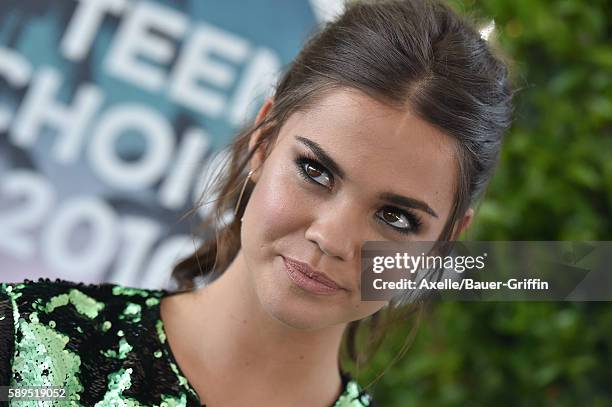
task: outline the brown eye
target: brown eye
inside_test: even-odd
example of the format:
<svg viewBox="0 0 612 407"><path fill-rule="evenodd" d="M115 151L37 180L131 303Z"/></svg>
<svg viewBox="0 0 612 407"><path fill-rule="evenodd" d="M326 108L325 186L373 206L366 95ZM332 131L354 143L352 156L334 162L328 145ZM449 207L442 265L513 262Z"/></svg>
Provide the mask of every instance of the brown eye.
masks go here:
<svg viewBox="0 0 612 407"><path fill-rule="evenodd" d="M331 188L333 183L332 177L324 168L319 166L314 160L304 157L299 157L296 161L298 168L299 174L305 179L316 184L318 184L327 188Z"/></svg>
<svg viewBox="0 0 612 407"><path fill-rule="evenodd" d="M306 171L309 176L315 178L322 175L322 172L316 169L316 168L309 164L306 164Z"/></svg>
<svg viewBox="0 0 612 407"><path fill-rule="evenodd" d="M377 212L376 216L380 221L390 226L397 231L401 233L417 233L420 227L421 223L420 219L414 214L400 210L393 210L387 207L386 207Z"/></svg>
<svg viewBox="0 0 612 407"><path fill-rule="evenodd" d="M381 210L382 214L380 218L392 226L399 229L411 229L413 225L411 221L407 217L403 215L398 215L392 211L386 210Z"/></svg>
<svg viewBox="0 0 612 407"><path fill-rule="evenodd" d="M398 221L400 221L400 218L396 215L389 211L383 211L383 215L382 216L385 221L392 223Z"/></svg>

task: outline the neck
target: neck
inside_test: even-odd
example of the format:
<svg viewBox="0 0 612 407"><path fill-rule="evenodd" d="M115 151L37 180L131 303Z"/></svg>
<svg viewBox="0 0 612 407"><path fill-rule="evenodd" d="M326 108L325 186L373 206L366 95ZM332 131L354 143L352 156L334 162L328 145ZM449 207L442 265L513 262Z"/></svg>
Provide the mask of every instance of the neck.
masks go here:
<svg viewBox="0 0 612 407"><path fill-rule="evenodd" d="M318 389L325 394L337 396L342 383L339 374L338 353L346 324L315 330L301 330L287 325L266 312L256 295L241 250L226 271L212 283L195 291L191 297L191 307L193 317L191 330L197 343L196 357L210 374L228 378L236 385L248 385L257 388L296 390L301 389Z"/></svg>

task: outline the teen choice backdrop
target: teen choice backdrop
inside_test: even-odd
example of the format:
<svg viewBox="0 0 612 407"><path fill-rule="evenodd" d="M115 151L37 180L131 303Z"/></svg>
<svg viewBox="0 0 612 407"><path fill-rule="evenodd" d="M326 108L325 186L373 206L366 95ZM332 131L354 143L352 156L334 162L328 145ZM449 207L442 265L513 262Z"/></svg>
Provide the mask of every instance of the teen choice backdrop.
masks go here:
<svg viewBox="0 0 612 407"><path fill-rule="evenodd" d="M45 277L90 282L107 281L149 288L167 287L172 265L198 245L191 232L197 220L179 222L179 218L197 202L214 154L220 152L239 128L251 120L284 66L295 56L311 31L341 10L341 1L228 0L221 2L206 0L5 0L0 3L0 282Z"/></svg>

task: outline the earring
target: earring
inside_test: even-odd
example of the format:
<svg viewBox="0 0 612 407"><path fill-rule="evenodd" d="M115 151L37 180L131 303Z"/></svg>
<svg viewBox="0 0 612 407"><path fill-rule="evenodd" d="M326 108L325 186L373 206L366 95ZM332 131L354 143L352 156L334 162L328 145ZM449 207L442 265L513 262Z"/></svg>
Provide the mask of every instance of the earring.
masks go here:
<svg viewBox="0 0 612 407"><path fill-rule="evenodd" d="M236 205L234 213L234 217L236 217L237 216L240 205L242 198L243 195L246 188L247 183L254 171L255 170L250 170L245 180L241 191ZM243 217L240 220L242 223Z"/></svg>

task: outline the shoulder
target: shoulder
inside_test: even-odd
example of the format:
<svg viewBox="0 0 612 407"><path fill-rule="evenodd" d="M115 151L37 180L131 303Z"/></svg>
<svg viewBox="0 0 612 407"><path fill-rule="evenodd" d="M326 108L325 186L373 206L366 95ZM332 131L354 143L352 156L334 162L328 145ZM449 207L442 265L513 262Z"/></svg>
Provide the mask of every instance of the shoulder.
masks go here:
<svg viewBox="0 0 612 407"><path fill-rule="evenodd" d="M0 284L0 300L10 305L10 313L14 318L14 333L11 332L12 360L8 366L9 376L10 384L18 386L59 386L65 388L71 402L83 405L94 405L101 401L108 404L114 400L137 401L142 405L159 405L164 401L171 405L195 406L198 399L188 391L170 362L170 351L165 342L163 327L159 318L160 300L169 293L163 290L150 290L126 287L114 284L86 284L60 280L42 280Z"/></svg>
<svg viewBox="0 0 612 407"><path fill-rule="evenodd" d="M153 314L160 300L167 292L163 290L151 290L127 287L110 283L96 284L87 284L62 280L39 279L38 281L25 280L17 283L0 283L0 301L6 314L9 309L14 321L15 333L35 327L41 328L38 323L54 330L60 322L71 328L66 333L85 334L85 329L95 330L97 328L107 326L115 321L140 322L143 313L149 308Z"/></svg>
<svg viewBox="0 0 612 407"><path fill-rule="evenodd" d="M66 305L72 305L77 312L87 317L94 318L110 303L133 300L140 302L149 298L160 298L165 294L165 290L151 290L127 287L111 283L93 284L88 284L57 279L53 280L42 278L36 281L26 280L15 283L0 283L0 297L8 298L16 305L24 310L39 309L43 301L48 307L50 313L53 309Z"/></svg>
<svg viewBox="0 0 612 407"><path fill-rule="evenodd" d="M127 346L120 347L129 337L132 342L129 347L155 339L156 306L166 291L131 288L113 284L88 284L59 280L41 279L37 281L26 280L22 282L0 284L0 310L11 316L13 328L0 346L6 347L5 355L9 353L8 346L12 348L11 356L12 380L22 385L41 385L54 378L59 384L76 389L81 387L77 378L86 363L94 367L100 363L109 365L108 359L120 361L125 357Z"/></svg>
<svg viewBox="0 0 612 407"><path fill-rule="evenodd" d="M14 330L13 307L11 297L4 291L4 287L0 285L0 385L5 386L9 384L10 380L10 368L12 361L14 346Z"/></svg>
<svg viewBox="0 0 612 407"><path fill-rule="evenodd" d="M49 279L40 279L36 281L27 280L16 283L0 283L0 300L5 299L5 303L9 303L12 308L15 325L20 326L19 322L32 322L41 318L50 317L49 323L59 318L66 318L74 320L93 321L102 318L122 318L139 313L143 306L156 305L166 292L162 290L149 290L126 287L110 283L96 284L85 284L58 279L53 281Z"/></svg>
<svg viewBox="0 0 612 407"><path fill-rule="evenodd" d="M375 402L372 396L366 391L362 387L348 372L342 372L342 378L344 386L344 391L335 403L333 407L379 407Z"/></svg>

